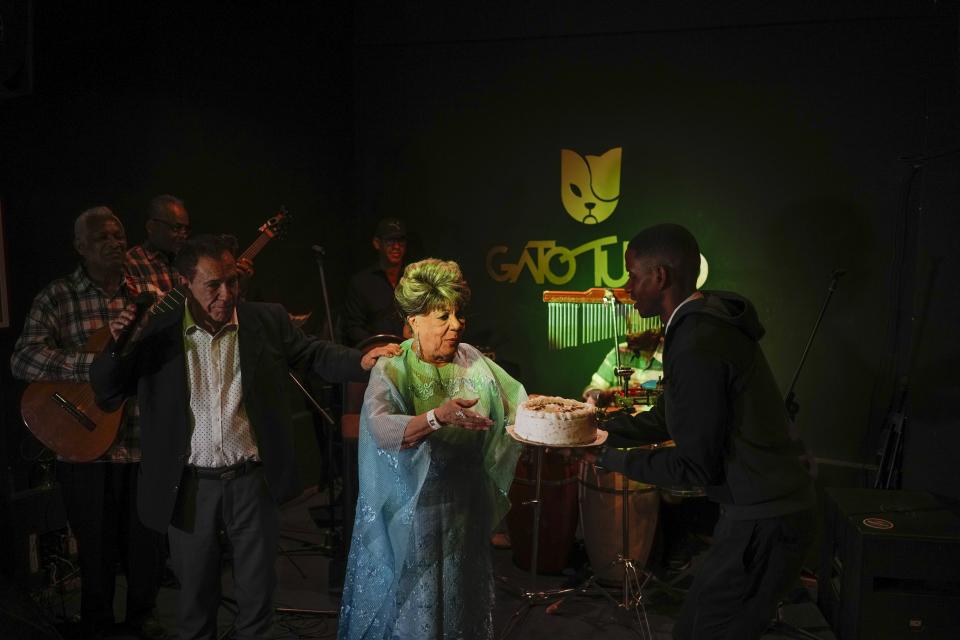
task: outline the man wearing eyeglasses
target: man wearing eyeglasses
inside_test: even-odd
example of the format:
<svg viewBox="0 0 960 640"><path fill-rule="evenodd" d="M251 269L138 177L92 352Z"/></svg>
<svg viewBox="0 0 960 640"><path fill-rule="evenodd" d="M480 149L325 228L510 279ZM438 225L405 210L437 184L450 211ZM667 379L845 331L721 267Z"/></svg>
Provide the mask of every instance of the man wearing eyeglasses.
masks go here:
<svg viewBox="0 0 960 640"><path fill-rule="evenodd" d="M158 295L168 293L178 282L178 274L172 260L188 239L191 229L190 217L182 200L175 196L164 193L153 198L148 205L146 225L147 237L144 242L129 249L127 253L126 268L132 285L138 293L148 292ZM240 258L236 263L240 278L241 291L246 290L246 285L253 274L253 265L248 259Z"/></svg>
<svg viewBox="0 0 960 640"><path fill-rule="evenodd" d="M384 218L378 222L372 244L378 255L377 262L353 275L349 282L343 316L345 344L356 345L372 335L382 334L403 335L404 323L394 304L394 289L403 271L407 245L407 232L403 222L395 218Z"/></svg>
<svg viewBox="0 0 960 640"><path fill-rule="evenodd" d="M165 194L153 197L148 207L146 225L147 237L144 242L129 249L127 253L127 269L140 293L145 291L157 294L165 293L173 288L178 281L176 269L172 266L173 258L187 240L191 228L189 215L182 200L172 195Z"/></svg>

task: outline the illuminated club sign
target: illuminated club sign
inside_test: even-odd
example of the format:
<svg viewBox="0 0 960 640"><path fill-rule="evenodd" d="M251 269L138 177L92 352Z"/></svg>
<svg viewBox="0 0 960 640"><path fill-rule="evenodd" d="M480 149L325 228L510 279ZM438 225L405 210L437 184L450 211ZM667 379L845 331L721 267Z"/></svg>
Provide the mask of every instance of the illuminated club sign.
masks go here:
<svg viewBox="0 0 960 640"><path fill-rule="evenodd" d="M504 245L493 246L488 252L486 258L486 267L488 275L497 282L516 283L523 272L528 271L537 284L549 283L555 285L562 285L571 281L576 274L579 255L588 254L593 259L585 261L593 267L593 287L622 287L626 282L628 275L623 265L623 257L629 241L619 241L616 236L607 236L593 240L571 249L559 245L553 240L532 240L527 242L518 258L509 257L510 248ZM708 264L706 258L700 254L700 271L697 281L697 288L703 287L708 275ZM619 266L620 275L611 275L609 266L612 258Z"/></svg>
<svg viewBox="0 0 960 640"><path fill-rule="evenodd" d="M561 201L568 214L574 219L584 224L599 224L608 218L615 211L620 195L620 179L622 156L622 148L618 147L609 150L599 156L591 155L584 156L574 151L567 149L561 149Z"/></svg>
<svg viewBox="0 0 960 640"><path fill-rule="evenodd" d="M528 240L518 255L511 253L510 247L497 244L488 250L485 262L488 276L496 282L515 283L526 270L537 284L565 285L575 277L581 256L586 256L582 261L593 268L593 287L622 287L626 282L628 275L623 265L623 257L629 240L619 240L616 235L606 235L572 248L565 247L552 240ZM561 149L561 201L567 213L574 219L586 225L601 224L612 215L619 201L622 148L617 146L599 155L584 155L568 149ZM701 253L700 273L697 283L698 289L706 281L708 269L707 262ZM614 266L611 274L611 262Z"/></svg>
<svg viewBox="0 0 960 640"><path fill-rule="evenodd" d="M626 282L628 273L620 266L620 275L613 275L609 273L610 253L614 255L614 260L621 265L627 241L619 242L616 236L605 236L571 249L558 245L554 240L532 240L527 242L518 258L508 258L509 247L502 245L493 246L488 252L486 258L486 266L488 274L494 281L516 283L523 271L527 269L537 284L549 283L555 285L562 285L571 281L576 274L578 257L584 254L591 254L594 277L594 287L620 287Z"/></svg>

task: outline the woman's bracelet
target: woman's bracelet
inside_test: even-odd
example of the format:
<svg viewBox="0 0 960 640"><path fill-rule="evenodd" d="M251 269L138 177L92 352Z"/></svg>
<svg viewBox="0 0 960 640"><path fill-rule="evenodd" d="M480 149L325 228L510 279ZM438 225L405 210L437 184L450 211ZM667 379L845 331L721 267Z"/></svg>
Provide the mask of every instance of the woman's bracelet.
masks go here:
<svg viewBox="0 0 960 640"><path fill-rule="evenodd" d="M428 424L433 431L439 430L443 426L436 417L435 410L431 408L426 414L426 419Z"/></svg>

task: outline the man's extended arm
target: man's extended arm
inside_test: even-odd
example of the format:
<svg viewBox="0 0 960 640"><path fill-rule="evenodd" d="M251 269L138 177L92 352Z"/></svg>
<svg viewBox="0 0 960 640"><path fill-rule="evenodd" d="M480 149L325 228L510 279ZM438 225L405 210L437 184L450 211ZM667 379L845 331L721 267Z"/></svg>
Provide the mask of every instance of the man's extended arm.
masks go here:
<svg viewBox="0 0 960 640"><path fill-rule="evenodd" d="M601 422L600 427L609 433L607 445L615 447L628 447L664 441L670 439L665 417L662 395L651 410L630 416L627 412L618 412L605 421Z"/></svg>
<svg viewBox="0 0 960 640"><path fill-rule="evenodd" d="M671 355L665 393L670 394L669 435L676 442L676 447L645 451L624 452L608 448L600 459L600 464L609 469L621 472L631 478L659 485L682 484L705 486L719 483L723 475L723 461L726 453L727 429L730 411L727 385L728 376L727 364L712 355L689 351ZM658 405L665 403L662 397Z"/></svg>

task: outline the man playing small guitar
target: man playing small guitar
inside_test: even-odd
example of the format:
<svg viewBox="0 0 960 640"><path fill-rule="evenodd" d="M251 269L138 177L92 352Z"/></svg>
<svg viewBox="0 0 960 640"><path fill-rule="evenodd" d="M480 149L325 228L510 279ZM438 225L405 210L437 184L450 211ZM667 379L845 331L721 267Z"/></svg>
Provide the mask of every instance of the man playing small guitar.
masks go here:
<svg viewBox="0 0 960 640"><path fill-rule="evenodd" d="M148 205L145 222L146 238L142 244L131 247L127 252L127 271L138 292L146 292L163 295L178 285L178 274L173 264L173 258L189 237L191 228L190 217L183 201L177 197L166 193L153 198ZM254 274L251 258L240 257L237 261L241 290Z"/></svg>

